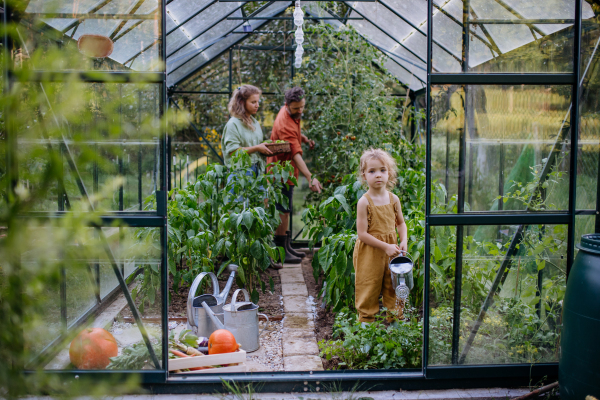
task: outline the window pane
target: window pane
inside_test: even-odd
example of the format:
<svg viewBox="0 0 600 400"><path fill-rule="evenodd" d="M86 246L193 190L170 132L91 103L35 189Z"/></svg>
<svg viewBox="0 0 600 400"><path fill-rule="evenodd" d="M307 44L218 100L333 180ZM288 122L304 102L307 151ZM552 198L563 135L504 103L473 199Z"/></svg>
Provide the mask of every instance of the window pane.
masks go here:
<svg viewBox="0 0 600 400"><path fill-rule="evenodd" d="M69 350L73 338L87 327L107 329L116 341L115 349L120 356L127 346L144 346L142 336L132 316L110 260L114 258L118 270L128 278L130 292L135 293L135 304L142 317L152 318L152 322L144 323L160 361L162 355L158 346L162 335L160 320L162 313L161 289L160 228L103 228L102 233L111 247L111 257L104 247L104 240L97 229L85 227L76 217L72 220L62 219L35 226L31 235L24 236L27 240L26 247L33 250L24 253L23 266L29 270L43 269L47 275L47 288L38 297L47 301L37 314L27 316L27 325L24 331L31 369L42 367L48 369L73 369L75 360L70 359ZM150 359L141 365L119 365L119 369L155 369ZM105 369L106 365L94 365L89 369ZM141 273L134 278L138 269Z"/></svg>
<svg viewBox="0 0 600 400"><path fill-rule="evenodd" d="M20 111L14 120L19 138L21 180L31 193L41 193L35 197L34 210L69 210L72 202L82 199L93 204L96 210L111 211L140 211L140 205L149 197L153 197L158 184L160 126L158 120L159 85L129 84L45 83L41 92L39 84L29 84L26 99L19 105ZM58 182L44 182L43 173L53 159L63 171L64 201L60 204ZM152 204L147 210L156 210Z"/></svg>
<svg viewBox="0 0 600 400"><path fill-rule="evenodd" d="M600 39L600 25L598 21L587 2L583 2L583 24L581 50L581 79L583 83L580 90L580 120L577 180L577 191L576 204L578 209L596 210L598 173L600 166L599 154L600 150L600 99L598 95L600 88L600 78L597 72L600 59L599 43Z"/></svg>
<svg viewBox="0 0 600 400"><path fill-rule="evenodd" d="M430 365L452 364L452 328L454 323L459 322L459 333L456 364L500 364L554 362L558 361L562 305L566 282L565 274L566 266L567 225L532 225L510 226L495 226L433 227L431 231L430 328ZM461 267L462 278L461 293L460 321L454 321L454 291L453 284L455 277L457 233L462 240L463 253Z"/></svg>
<svg viewBox="0 0 600 400"><path fill-rule="evenodd" d="M568 114L571 90L570 86L507 86L477 85L457 86L432 86L432 179L433 213L457 213L459 177L464 178L464 211L499 211L518 210L541 211L563 210L568 208L569 160L569 125ZM460 150L464 151L463 168L460 172Z"/></svg>
<svg viewBox="0 0 600 400"><path fill-rule="evenodd" d="M24 61L30 63L32 69L59 70L115 70L158 71L163 68L158 58L159 28L160 20L158 0L116 0L110 1L84 0L35 0L28 3L22 22L17 29L27 44L20 49ZM44 59L29 59L29 52L39 48L44 48Z"/></svg>
<svg viewBox="0 0 600 400"><path fill-rule="evenodd" d="M469 0L468 4L460 0L452 0L442 4L435 4L433 11L433 38L461 60L464 53L467 57L468 67L463 69L462 62L447 57L441 52L433 51L433 62L434 72L494 72L551 73L572 71L574 0L554 0L550 2L537 0L495 2L491 0ZM463 27L463 12L468 12L469 40L464 44ZM470 5L469 10L465 10L466 4Z"/></svg>

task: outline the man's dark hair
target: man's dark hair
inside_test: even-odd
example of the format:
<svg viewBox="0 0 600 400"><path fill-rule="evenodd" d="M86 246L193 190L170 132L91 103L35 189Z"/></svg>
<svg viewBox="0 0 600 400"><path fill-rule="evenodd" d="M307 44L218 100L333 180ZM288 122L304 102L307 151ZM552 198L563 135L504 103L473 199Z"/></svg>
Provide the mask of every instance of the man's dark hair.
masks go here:
<svg viewBox="0 0 600 400"><path fill-rule="evenodd" d="M303 89L299 87L293 87L285 91L284 97L285 95L285 105L289 105L293 102L297 102L301 101L304 97L305 93Z"/></svg>

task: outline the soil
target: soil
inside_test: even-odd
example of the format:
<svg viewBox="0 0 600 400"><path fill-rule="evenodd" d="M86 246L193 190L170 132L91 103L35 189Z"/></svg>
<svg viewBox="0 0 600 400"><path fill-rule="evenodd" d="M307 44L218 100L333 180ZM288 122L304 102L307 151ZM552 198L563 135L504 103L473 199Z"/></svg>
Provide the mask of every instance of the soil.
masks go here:
<svg viewBox="0 0 600 400"><path fill-rule="evenodd" d="M259 312L263 313L270 317L280 317L283 313L280 276L276 270L270 268L265 272L261 273L261 278L267 285L265 293L263 294L259 288ZM187 299L190 287L186 286L182 286L176 294L171 286L169 289L171 300L169 307L169 317L187 317ZM142 316L147 318L160 317L161 313L161 303L158 299L152 307L146 307ZM225 286L229 274L224 272L219 279L220 292ZM234 291L239 288L238 284L234 281L226 302L229 303ZM132 317L131 310L127 307L121 311L120 315L124 317ZM269 290L269 276L273 279L275 292L271 293ZM239 295L238 299L243 300L243 295ZM138 299L135 303L139 307L140 302Z"/></svg>
<svg viewBox="0 0 600 400"><path fill-rule="evenodd" d="M307 252L307 256L301 263L304 278L308 291L309 296L313 296L316 305L315 320L315 331L317 343L323 340L327 341L332 340L333 326L335 318L335 315L326 308L321 307L322 301L318 297L319 290L321 289L322 284L318 284L315 280L313 275L312 260L313 255L311 252ZM338 369L338 360L336 359L328 360L322 357L323 366L325 370L333 370ZM322 281L321 276L318 280Z"/></svg>

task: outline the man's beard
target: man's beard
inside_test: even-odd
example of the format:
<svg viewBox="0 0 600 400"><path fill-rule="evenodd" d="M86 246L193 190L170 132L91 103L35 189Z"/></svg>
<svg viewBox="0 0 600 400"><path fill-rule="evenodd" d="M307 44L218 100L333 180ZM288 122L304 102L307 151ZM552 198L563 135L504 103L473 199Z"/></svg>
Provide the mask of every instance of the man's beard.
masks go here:
<svg viewBox="0 0 600 400"><path fill-rule="evenodd" d="M290 109L289 109L286 104L286 109L291 118L297 120L301 119L302 115L302 113L291 113Z"/></svg>

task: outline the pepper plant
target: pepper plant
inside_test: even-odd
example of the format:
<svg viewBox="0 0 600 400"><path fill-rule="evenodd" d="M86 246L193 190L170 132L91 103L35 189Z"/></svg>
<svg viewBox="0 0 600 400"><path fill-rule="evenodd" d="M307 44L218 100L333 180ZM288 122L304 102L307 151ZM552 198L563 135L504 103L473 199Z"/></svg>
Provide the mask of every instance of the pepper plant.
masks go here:
<svg viewBox="0 0 600 400"><path fill-rule="evenodd" d="M260 280L260 273L268 267L271 259L276 261L284 258L283 249L271 246L271 239L279 222L279 214L274 204L284 201L280 190L288 180L296 183L291 164L271 164L267 172L258 176L251 171L250 157L244 150L233 154L231 170L220 164L209 164L205 173L199 176L197 181L188 183L184 189L175 188L170 191L167 208L168 216L168 265L173 288L176 293L182 284L189 286L200 272L216 272L219 276L230 262L238 265L238 284L251 292L253 301L258 302L257 286L266 291L266 283ZM146 265L142 274L129 277L130 281L136 279L141 283L132 295L141 297L142 303L154 304L154 295L160 284L158 266ZM137 231L138 244L155 234L154 228L142 228ZM145 203L145 209L155 209L155 200L151 196ZM275 284L270 278L269 284L272 291Z"/></svg>

